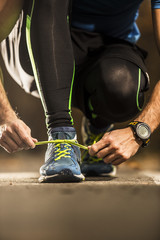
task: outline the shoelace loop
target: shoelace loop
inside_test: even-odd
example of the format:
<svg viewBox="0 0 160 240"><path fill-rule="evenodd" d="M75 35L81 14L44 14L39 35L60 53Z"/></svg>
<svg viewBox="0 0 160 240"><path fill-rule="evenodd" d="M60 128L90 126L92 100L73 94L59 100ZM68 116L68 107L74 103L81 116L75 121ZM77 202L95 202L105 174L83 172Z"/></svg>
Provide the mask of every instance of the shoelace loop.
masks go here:
<svg viewBox="0 0 160 240"><path fill-rule="evenodd" d="M103 134L104 133L101 133L97 135L92 133L92 134L89 135L89 139L88 139L87 143L90 145L94 144L102 138ZM102 161L102 158L98 158L97 156L89 156L88 158L88 153L86 152L85 151L82 155L82 162L87 156L87 161L90 163L98 162Z"/></svg>
<svg viewBox="0 0 160 240"><path fill-rule="evenodd" d="M96 135L92 133L89 137L89 142L88 140L89 144L90 145L91 145L95 143L101 139L103 135L103 133L101 133L97 135Z"/></svg>

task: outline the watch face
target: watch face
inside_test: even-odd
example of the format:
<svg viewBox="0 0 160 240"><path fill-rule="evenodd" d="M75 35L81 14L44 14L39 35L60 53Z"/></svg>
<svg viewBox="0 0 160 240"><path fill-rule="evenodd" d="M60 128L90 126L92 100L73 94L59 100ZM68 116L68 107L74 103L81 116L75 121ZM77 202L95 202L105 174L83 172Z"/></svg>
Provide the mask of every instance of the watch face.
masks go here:
<svg viewBox="0 0 160 240"><path fill-rule="evenodd" d="M136 131L138 136L142 139L144 139L144 140L149 138L151 134L149 127L145 124L143 122L141 125L141 123L137 125L137 127Z"/></svg>

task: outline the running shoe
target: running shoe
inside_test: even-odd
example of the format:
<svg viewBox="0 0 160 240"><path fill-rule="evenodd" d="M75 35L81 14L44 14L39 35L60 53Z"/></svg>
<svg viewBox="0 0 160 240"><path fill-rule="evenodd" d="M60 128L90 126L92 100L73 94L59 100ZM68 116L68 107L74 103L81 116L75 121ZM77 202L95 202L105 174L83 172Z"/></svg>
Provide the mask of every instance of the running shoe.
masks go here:
<svg viewBox="0 0 160 240"><path fill-rule="evenodd" d="M103 160L103 159L98 158L95 156L90 156L87 150L82 153L81 172L86 176L115 176L116 174L116 167L111 164L106 164ZM103 137L104 133L113 129L113 124L112 124L108 126L104 129L97 129L93 126L90 124L89 120L85 117L83 117L82 122L82 130L81 128L82 134L83 144L87 146L89 146L98 141Z"/></svg>
<svg viewBox="0 0 160 240"><path fill-rule="evenodd" d="M39 182L79 182L84 180L85 179L83 175L81 174L80 165L79 166L80 162L81 155L79 147L67 143L63 143L58 142L54 143L49 143L47 149L45 156L45 163L40 169L40 175ZM53 128L49 133L49 141L52 140L72 140L76 142L77 142L76 137L76 133L73 127L60 127L58 128Z"/></svg>

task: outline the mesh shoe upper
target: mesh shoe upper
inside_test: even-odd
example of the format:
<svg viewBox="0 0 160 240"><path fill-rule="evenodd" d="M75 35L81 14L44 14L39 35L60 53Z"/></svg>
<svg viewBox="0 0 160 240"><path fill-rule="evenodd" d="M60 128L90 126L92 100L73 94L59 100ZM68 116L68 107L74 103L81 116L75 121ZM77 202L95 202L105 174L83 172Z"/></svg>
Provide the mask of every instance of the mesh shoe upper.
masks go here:
<svg viewBox="0 0 160 240"><path fill-rule="evenodd" d="M99 158L98 158L95 156L90 156L88 152L89 151L84 151L82 155L81 171L86 175L91 176L95 176L104 174L115 175L116 171L116 170L113 165L104 163L103 159ZM95 142L99 141L103 136L106 131L110 131L113 127L113 124L108 126L104 129L95 129L90 123L88 119L84 118L83 117L82 126L82 131L83 143L88 146L88 145L92 145Z"/></svg>
<svg viewBox="0 0 160 240"><path fill-rule="evenodd" d="M105 132L109 131L113 128L113 124L108 126L104 129L97 129L92 126L87 118L84 117L82 123L82 133L83 143L87 146L89 146L96 142L98 142L103 136ZM89 163L98 162L103 161L103 159L98 158L95 156L90 156L88 152L85 151L82 155L82 162L85 161Z"/></svg>
<svg viewBox="0 0 160 240"><path fill-rule="evenodd" d="M40 174L43 175L52 175L57 174L63 170L65 169L69 169L74 175L80 175L81 173L79 165L80 159L81 156L79 147L71 145L67 143L49 143L48 146L45 156L45 163L40 169ZM49 132L49 140L66 139L70 139L68 140L74 139L76 142L76 135L75 131L67 131L69 132L63 131L56 131L56 129L53 129L53 130Z"/></svg>

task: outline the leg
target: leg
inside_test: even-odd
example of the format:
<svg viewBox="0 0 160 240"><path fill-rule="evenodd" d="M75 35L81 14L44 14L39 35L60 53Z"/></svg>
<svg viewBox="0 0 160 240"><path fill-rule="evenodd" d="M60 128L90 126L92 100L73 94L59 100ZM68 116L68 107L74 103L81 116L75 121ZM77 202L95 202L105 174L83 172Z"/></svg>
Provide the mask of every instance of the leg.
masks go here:
<svg viewBox="0 0 160 240"><path fill-rule="evenodd" d="M145 65L137 51L133 47L129 45L120 44L118 45L112 45L105 48L103 52L93 58L88 65L87 69L82 69L84 70L80 75L80 79L79 79L81 87L80 90L84 92L82 101L77 101L81 110L85 113L90 120L93 125L98 128L104 128L108 123L121 122L127 121L133 117L140 112L143 105L144 99L144 93L148 86L148 76L146 72ZM85 104L82 106L81 102ZM76 90L78 91L78 87Z"/></svg>
<svg viewBox="0 0 160 240"><path fill-rule="evenodd" d="M73 30L72 35L74 46L74 50L78 65L77 66L77 72L74 91L74 106L80 108L84 114L88 117L89 121L87 119L82 122L82 136L85 144L92 145L94 140L99 141L105 132L110 131L112 127L111 123L127 120L140 111L143 104L144 96L144 91L146 90L148 83L148 79L143 61L139 54L137 49L132 46L122 44L120 40L117 45L117 40L111 39L107 39L107 46L105 39L101 35L86 33L81 31ZM109 164L105 164L102 159L97 158L96 156L92 157L87 153L83 153L82 158L81 171L86 175L98 175L105 174L113 176L116 172L114 166ZM108 44L113 45L109 48ZM87 40L83 41L85 37Z"/></svg>
<svg viewBox="0 0 160 240"><path fill-rule="evenodd" d="M32 3L27 14L27 42L31 61L38 90L42 101L46 116L46 120L48 128L67 126L72 126L71 109L71 103L72 87L74 75L74 65L71 40L70 35L69 24L67 20L69 5L69 0L57 1L59 0L40 1L36 0L34 1L29 1Z"/></svg>
<svg viewBox="0 0 160 240"><path fill-rule="evenodd" d="M145 76L140 68L134 64L128 61L123 59L111 58L106 58L101 61L92 71L87 78L88 80L86 83L85 88L88 94L87 106L91 113L89 117L94 126L99 127L97 126L105 127L108 123L121 122L127 121L132 118L141 111L144 101L144 92L147 84Z"/></svg>
<svg viewBox="0 0 160 240"><path fill-rule="evenodd" d="M47 127L48 127L49 140L69 140L76 141L76 134L73 125L71 114L71 103L72 87L74 76L74 68L72 48L68 19L69 0L62 0L64 1L55 0L43 1L33 0L31 5L29 6L29 10L27 14L27 43L31 62L39 94L45 111ZM41 167L40 172L41 176L39 180L41 182L46 182L50 181L54 182L61 181L81 181L85 178L81 173L79 165L80 157L80 152L79 148L66 143L61 144L57 142L53 144L49 143L45 158L45 164Z"/></svg>

